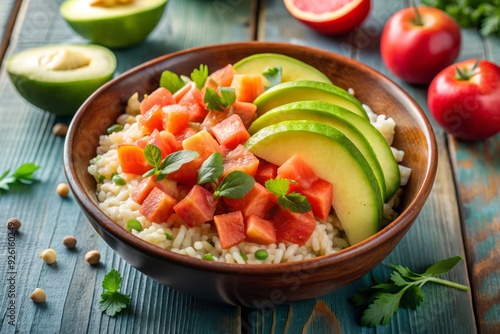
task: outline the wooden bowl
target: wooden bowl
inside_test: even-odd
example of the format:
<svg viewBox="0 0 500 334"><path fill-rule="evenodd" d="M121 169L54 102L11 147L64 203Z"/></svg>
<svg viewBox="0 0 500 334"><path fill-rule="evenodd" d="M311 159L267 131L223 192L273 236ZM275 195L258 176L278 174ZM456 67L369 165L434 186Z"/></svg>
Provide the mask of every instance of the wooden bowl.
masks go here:
<svg viewBox="0 0 500 334"><path fill-rule="evenodd" d="M176 52L150 61L131 70L103 86L82 105L71 123L64 150L64 170L74 196L92 225L101 237L125 260L143 273L159 282L175 289L198 297L236 305L255 307L269 302L277 304L317 297L341 288L359 278L375 267L392 251L412 225L423 206L432 188L437 166L437 147L432 129L423 112L413 99L394 83L373 69L354 60L326 51L301 46L277 43L245 42L203 47ZM405 151L404 165L412 167L412 174L403 194L398 210L400 214L396 220L372 237L360 243L334 254L298 262L267 265L245 265L220 263L192 258L168 251L140 239L116 224L99 209L95 194L96 182L87 171L89 160L95 156L99 138L124 110L128 99L137 90L140 96L157 88L161 72L167 69L177 73L186 75L201 64L207 64L210 69L215 70L249 55L264 52L282 53L301 60L321 70L339 87L355 89L357 98L377 111L394 118L397 124L394 146Z"/></svg>

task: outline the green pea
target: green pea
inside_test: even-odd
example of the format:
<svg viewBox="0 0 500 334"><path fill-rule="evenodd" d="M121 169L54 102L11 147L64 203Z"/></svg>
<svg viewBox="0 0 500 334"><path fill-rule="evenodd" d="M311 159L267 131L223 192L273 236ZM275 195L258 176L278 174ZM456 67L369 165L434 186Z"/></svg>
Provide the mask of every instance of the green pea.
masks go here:
<svg viewBox="0 0 500 334"><path fill-rule="evenodd" d="M113 182L117 185L125 185L127 183L125 179L124 179L120 176L117 174L112 177Z"/></svg>
<svg viewBox="0 0 500 334"><path fill-rule="evenodd" d="M110 134L114 132L117 132L123 130L123 126L120 124L115 124L111 126L107 129L107 133Z"/></svg>
<svg viewBox="0 0 500 334"><path fill-rule="evenodd" d="M263 249L260 249L255 252L255 257L260 260L264 260L268 258L268 254L267 250Z"/></svg>
<svg viewBox="0 0 500 334"><path fill-rule="evenodd" d="M99 175L98 178L98 183L103 183L104 179L105 181L105 176L103 175Z"/></svg>
<svg viewBox="0 0 500 334"><path fill-rule="evenodd" d="M140 223L137 219L134 218L127 221L126 226L127 230L132 231L132 229L133 229L139 232L143 229L141 224Z"/></svg>
<svg viewBox="0 0 500 334"><path fill-rule="evenodd" d="M203 259L211 261L214 261L214 258L212 254L210 253L208 253L204 255L203 258Z"/></svg>

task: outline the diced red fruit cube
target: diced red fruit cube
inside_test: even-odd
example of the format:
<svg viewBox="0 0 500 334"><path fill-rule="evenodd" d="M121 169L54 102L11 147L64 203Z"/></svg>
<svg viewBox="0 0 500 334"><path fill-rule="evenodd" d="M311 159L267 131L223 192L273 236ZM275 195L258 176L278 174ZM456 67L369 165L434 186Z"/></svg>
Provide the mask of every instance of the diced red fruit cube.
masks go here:
<svg viewBox="0 0 500 334"><path fill-rule="evenodd" d="M240 117L243 123L247 129L249 128L253 121L257 118L257 114L256 113L257 107L255 104L247 102L235 101L235 102L232 106L232 112Z"/></svg>
<svg viewBox="0 0 500 334"><path fill-rule="evenodd" d="M178 104L172 104L174 105L169 105L162 108L163 114L163 128L174 135L181 134L189 125L190 114L188 110L187 110L182 106Z"/></svg>
<svg viewBox="0 0 500 334"><path fill-rule="evenodd" d="M176 181L187 184L196 184L198 171L202 164L212 153L217 152L222 153L221 149L216 140L206 131L203 130L186 139L182 143L182 147L186 150L192 150L199 153L199 157L185 164L178 170L170 174L169 173L169 178Z"/></svg>
<svg viewBox="0 0 500 334"><path fill-rule="evenodd" d="M162 223L166 223L173 211L174 206L177 204L177 200L171 196L165 193L161 190L159 188L155 187L144 200L140 209L139 208L139 212L147 218L151 222Z"/></svg>
<svg viewBox="0 0 500 334"><path fill-rule="evenodd" d="M243 102L253 102L259 95L263 93L265 89L264 82L262 74L235 74L232 81L231 85L235 90L236 100Z"/></svg>
<svg viewBox="0 0 500 334"><path fill-rule="evenodd" d="M215 110L209 111L203 121L200 125L200 129L203 129L207 131L211 134L214 135L213 131L212 130L213 127L221 122L225 119L233 114L233 113L230 107L229 109L225 110L226 111L220 112Z"/></svg>
<svg viewBox="0 0 500 334"><path fill-rule="evenodd" d="M212 129L213 133L219 144L227 147L233 149L237 146L243 143L251 137L241 119L238 115L232 115L215 125Z"/></svg>
<svg viewBox="0 0 500 334"><path fill-rule="evenodd" d="M241 211L244 216L247 217L251 215L255 215L262 218L268 218L271 214L271 210L276 203L277 199L276 196L259 183L255 183L254 187L243 197L239 199L235 199L223 198L226 204L233 210L237 210Z"/></svg>
<svg viewBox="0 0 500 334"><path fill-rule="evenodd" d="M216 71L209 75L205 83L205 87L209 87L217 90L218 86L228 87L230 86L232 81L233 81L233 77L235 73L234 69L230 63L224 67Z"/></svg>
<svg viewBox="0 0 500 334"><path fill-rule="evenodd" d="M225 214L217 215L214 216L214 223L216 227L222 248L227 249L238 244L246 240L245 226L244 219L241 211L236 211Z"/></svg>
<svg viewBox="0 0 500 334"><path fill-rule="evenodd" d="M176 135L175 136L176 140L181 143L186 139L192 136L198 132L194 129L190 127L187 127L180 133ZM180 144L181 146L182 148L182 144Z"/></svg>
<svg viewBox="0 0 500 334"><path fill-rule="evenodd" d="M148 143L157 146L160 150L162 154L162 158L164 158L169 154L179 150L180 146L175 138L172 134L167 131L159 131L155 129L149 137Z"/></svg>
<svg viewBox="0 0 500 334"><path fill-rule="evenodd" d="M175 205L174 210L177 215L184 220L187 225L192 227L201 225L206 222L210 221L214 218L214 214L217 204L217 199L213 197L209 191L198 185L195 185L185 197Z"/></svg>
<svg viewBox="0 0 500 334"><path fill-rule="evenodd" d="M145 135L134 142L135 145L142 148L146 148L145 147L148 143L149 139L149 135Z"/></svg>
<svg viewBox="0 0 500 334"><path fill-rule="evenodd" d="M186 84L191 86L190 90L180 99L178 103L182 106L186 108L190 115L190 121L195 122L202 122L205 117L208 113L204 106L203 95L201 91L197 88L195 83L193 82L188 84Z"/></svg>
<svg viewBox="0 0 500 334"><path fill-rule="evenodd" d="M254 177L256 182L261 183L259 184L265 185L265 182L271 179L275 179L277 176L277 172L278 166L265 160L261 159L260 158L258 167Z"/></svg>
<svg viewBox="0 0 500 334"><path fill-rule="evenodd" d="M246 218L246 241L266 245L276 243L276 233L275 228L273 222L262 218L256 215L251 215Z"/></svg>
<svg viewBox="0 0 500 334"><path fill-rule="evenodd" d="M223 176L225 176L231 172L237 170L245 172L253 177L255 174L259 165L259 160L250 152L242 145L238 145L234 150L228 152L225 156L223 162L224 171Z"/></svg>
<svg viewBox="0 0 500 334"><path fill-rule="evenodd" d="M160 181L156 181L156 176L150 177L154 180L155 186L161 190L165 193L171 196L177 200L178 201L180 200L180 196L176 181L171 180L167 178L165 178Z"/></svg>
<svg viewBox="0 0 500 334"><path fill-rule="evenodd" d="M139 204L142 204L151 191L153 190L156 184L155 179L154 181L154 176L146 178L139 183L134 191L131 196L134 201Z"/></svg>
<svg viewBox="0 0 500 334"><path fill-rule="evenodd" d="M305 189L309 188L318 178L314 172L311 168L299 155L295 154L282 164L277 170L277 178L285 178L297 182L295 183L291 182L289 190L290 192L295 191L300 192Z"/></svg>
<svg viewBox="0 0 500 334"><path fill-rule="evenodd" d="M144 156L144 149L135 145L119 145L117 149L119 161L121 167L123 172L132 174L141 175L153 168L147 163L147 162Z"/></svg>
<svg viewBox="0 0 500 334"><path fill-rule="evenodd" d="M310 187L302 190L302 194L307 197L310 204L313 213L319 220L324 221L326 220L330 212L332 206L333 188L332 184L320 178L310 186Z"/></svg>
<svg viewBox="0 0 500 334"><path fill-rule="evenodd" d="M140 110L143 115L150 110L155 106L160 109L165 106L176 103L174 98L170 91L163 87L159 87L159 88L142 100L140 104Z"/></svg>
<svg viewBox="0 0 500 334"><path fill-rule="evenodd" d="M176 92L173 95L174 101L175 99L175 103L179 103L179 101L183 98L185 94L191 90L192 86L191 84L186 84Z"/></svg>
<svg viewBox="0 0 500 334"><path fill-rule="evenodd" d="M305 213L296 213L278 208L274 214L272 221L273 221L276 233L277 242L288 242L297 244L301 246L305 244L311 236L316 226L316 222L312 210Z"/></svg>
<svg viewBox="0 0 500 334"><path fill-rule="evenodd" d="M145 111L140 120L140 124L142 127L142 131L144 134L148 134L152 133L155 129L160 131L164 129L163 126L163 114L162 110L158 105L154 105L150 110Z"/></svg>

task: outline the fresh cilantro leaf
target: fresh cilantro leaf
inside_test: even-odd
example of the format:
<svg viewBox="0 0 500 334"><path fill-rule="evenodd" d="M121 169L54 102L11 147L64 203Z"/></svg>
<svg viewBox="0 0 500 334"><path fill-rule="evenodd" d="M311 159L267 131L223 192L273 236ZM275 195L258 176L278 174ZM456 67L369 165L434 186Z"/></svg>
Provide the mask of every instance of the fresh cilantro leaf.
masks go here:
<svg viewBox="0 0 500 334"><path fill-rule="evenodd" d="M156 181L160 181L164 179L167 175L176 171L183 165L193 160L199 156L197 152L189 150L184 150L175 152L170 154L166 156L162 162L162 155L161 151L157 146L152 144L147 144L144 150L144 155L146 162L154 168L143 174L143 177L149 177L155 175Z"/></svg>
<svg viewBox="0 0 500 334"><path fill-rule="evenodd" d="M222 112L229 107L234 103L236 99L235 90L230 87L219 87L220 95L217 92L217 91L210 87L207 87L205 92L204 101L207 110L214 110Z"/></svg>
<svg viewBox="0 0 500 334"><path fill-rule="evenodd" d="M20 166L11 174L11 170L9 169L2 173L0 177L0 190L9 190L11 185L18 184L32 184L34 179L34 173L41 167L32 162L28 162L30 163L25 163Z"/></svg>
<svg viewBox="0 0 500 334"><path fill-rule="evenodd" d="M288 194L290 182L290 180L283 178L277 178L266 181L265 186L266 188L278 197L277 201L279 206L284 210L289 210L293 212L299 213L303 213L311 211L311 207L309 202L307 198L301 194L294 192Z"/></svg>
<svg viewBox="0 0 500 334"><path fill-rule="evenodd" d="M194 69L191 74L191 78L193 82L195 82L196 85L198 89L202 89L203 88L208 77L208 66L203 64L201 64L199 68L200 69Z"/></svg>
<svg viewBox="0 0 500 334"><path fill-rule="evenodd" d="M211 183L216 181L222 176L224 171L223 162L223 158L221 154L216 152L209 156L203 163L200 168L198 172L198 184Z"/></svg>
<svg viewBox="0 0 500 334"><path fill-rule="evenodd" d="M178 75L170 71L166 70L162 72L160 79L160 87L163 87L167 89L173 94L183 87L185 83Z"/></svg>
<svg viewBox="0 0 500 334"><path fill-rule="evenodd" d="M267 86L264 88L268 89L272 87L281 83L282 79L282 67L280 66L270 68L266 69L266 71L262 73L265 78L269 81L270 85L271 86Z"/></svg>
<svg viewBox="0 0 500 334"><path fill-rule="evenodd" d="M104 290L102 294L101 293L100 308L101 312L105 312L109 316L113 316L121 311L125 308L130 304L131 298L129 295L120 293L119 291L121 287L122 278L119 272L115 269L111 269L105 276L102 283L102 286Z"/></svg>
<svg viewBox="0 0 500 334"><path fill-rule="evenodd" d="M215 190L214 195L217 196L224 197L232 199L238 199L243 197L254 187L255 181L253 177L241 171L233 171L228 174L222 181L217 189Z"/></svg>
<svg viewBox="0 0 500 334"><path fill-rule="evenodd" d="M428 282L438 283L462 290L468 291L468 287L460 284L435 277L447 272L455 267L457 263L461 261L462 257L458 256L440 261L431 266L422 274L415 273L407 267L390 264L393 270L388 283L381 283L377 279L377 284L371 287L361 289L352 297L352 301L358 306L363 306L368 305L361 318L361 324L364 326L375 326L381 324L386 325L392 316L398 311L399 307L405 308L409 308L414 310L424 302L424 296L421 288Z"/></svg>

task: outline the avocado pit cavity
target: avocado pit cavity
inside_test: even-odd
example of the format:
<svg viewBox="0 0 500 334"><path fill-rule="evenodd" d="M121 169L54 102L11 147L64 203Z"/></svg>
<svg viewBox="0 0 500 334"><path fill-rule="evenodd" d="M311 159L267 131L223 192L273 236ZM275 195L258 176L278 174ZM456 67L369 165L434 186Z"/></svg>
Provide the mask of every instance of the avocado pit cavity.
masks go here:
<svg viewBox="0 0 500 334"><path fill-rule="evenodd" d="M51 71L60 71L73 70L85 67L90 64L91 60L81 53L77 51L66 49L61 49L42 55L39 59L39 65L44 68Z"/></svg>

